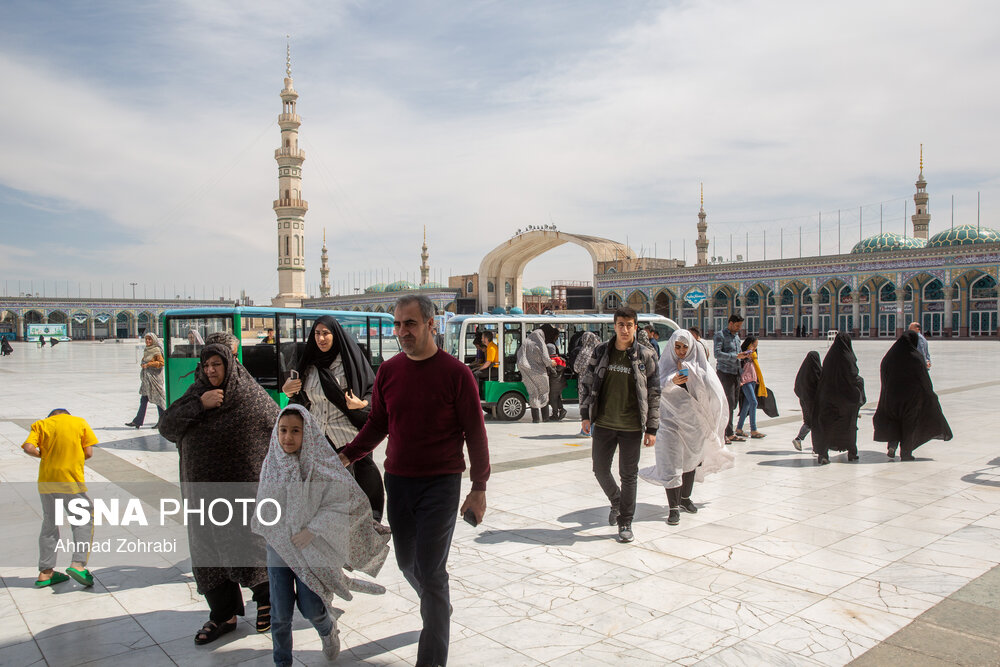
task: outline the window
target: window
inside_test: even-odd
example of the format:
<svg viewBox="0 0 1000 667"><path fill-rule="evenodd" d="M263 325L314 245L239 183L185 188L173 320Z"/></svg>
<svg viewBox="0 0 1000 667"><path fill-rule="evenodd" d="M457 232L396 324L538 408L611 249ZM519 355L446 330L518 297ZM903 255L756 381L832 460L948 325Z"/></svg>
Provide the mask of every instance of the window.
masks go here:
<svg viewBox="0 0 1000 667"><path fill-rule="evenodd" d="M208 334L220 331L233 331L232 318L228 316L219 316L217 317L177 317L168 319L167 324L169 335L167 339L167 355L172 358L199 358L204 341Z"/></svg>
<svg viewBox="0 0 1000 667"><path fill-rule="evenodd" d="M495 291L494 283L492 281L488 281L487 285L488 291L488 293L494 293Z"/></svg>
<svg viewBox="0 0 1000 667"><path fill-rule="evenodd" d="M473 290L473 280L472 282L471 280L467 282L466 287L466 291L467 295L472 294Z"/></svg>
<svg viewBox="0 0 1000 667"><path fill-rule="evenodd" d="M512 287L509 281L505 282L505 294L509 296L512 292Z"/></svg>

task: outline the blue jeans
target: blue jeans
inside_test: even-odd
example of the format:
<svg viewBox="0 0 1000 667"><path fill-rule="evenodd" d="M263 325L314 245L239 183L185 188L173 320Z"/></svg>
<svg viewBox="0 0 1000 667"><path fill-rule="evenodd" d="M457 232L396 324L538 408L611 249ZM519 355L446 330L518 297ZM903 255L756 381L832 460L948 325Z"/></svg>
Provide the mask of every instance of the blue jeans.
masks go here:
<svg viewBox="0 0 1000 667"><path fill-rule="evenodd" d="M758 385L757 381L743 384L741 388L744 400L740 413L737 430L742 430L746 418L749 414L751 432L757 430L756 421L757 399L756 395Z"/></svg>
<svg viewBox="0 0 1000 667"><path fill-rule="evenodd" d="M292 651L292 620L296 603L301 614L310 622L322 638L334 631L334 623L328 612L326 604L294 574L277 553L268 545L266 550L267 556L267 568L270 585L271 619L271 630L273 650L273 658L275 665L285 667L293 664Z"/></svg>
<svg viewBox="0 0 1000 667"><path fill-rule="evenodd" d="M133 420L133 423L141 426L144 422L147 407L150 401L148 397L144 395L141 395L140 405L136 416ZM158 406L156 406L158 411L158 419L163 417L164 410Z"/></svg>
<svg viewBox="0 0 1000 667"><path fill-rule="evenodd" d="M450 633L450 604L449 579L446 567L457 516L462 474L456 473L427 477L405 477L385 473L385 486L387 494L387 517L391 529L396 560L401 572L420 598L420 609L423 625L419 638L416 665L446 666Z"/></svg>

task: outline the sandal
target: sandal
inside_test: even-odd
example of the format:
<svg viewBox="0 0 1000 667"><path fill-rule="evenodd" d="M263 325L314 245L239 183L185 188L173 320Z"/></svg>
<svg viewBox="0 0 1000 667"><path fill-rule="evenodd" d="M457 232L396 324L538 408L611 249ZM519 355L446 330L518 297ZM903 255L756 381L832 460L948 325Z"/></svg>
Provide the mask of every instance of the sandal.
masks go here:
<svg viewBox="0 0 1000 667"><path fill-rule="evenodd" d="M256 631L259 633L267 632L271 627L271 616L270 614L271 604L265 605L258 605L257 609L256 626Z"/></svg>
<svg viewBox="0 0 1000 667"><path fill-rule="evenodd" d="M741 429L738 429L733 433L737 436L743 437L747 437L747 433L742 431Z"/></svg>
<svg viewBox="0 0 1000 667"><path fill-rule="evenodd" d="M754 439L761 439L765 437L767 435L757 431L753 431L752 433L751 431L750 437Z"/></svg>
<svg viewBox="0 0 1000 667"><path fill-rule="evenodd" d="M34 582L34 587L39 588L45 587L68 581L70 578L66 575L58 572L54 572L48 579L39 579Z"/></svg>
<svg viewBox="0 0 1000 667"><path fill-rule="evenodd" d="M237 621L219 624L209 619L203 626L195 636L194 641L195 645L204 645L213 642L221 636L235 630L237 626Z"/></svg>
<svg viewBox="0 0 1000 667"><path fill-rule="evenodd" d="M732 442L742 442L746 441L746 438L742 436L733 434L735 435L731 436L731 438Z"/></svg>

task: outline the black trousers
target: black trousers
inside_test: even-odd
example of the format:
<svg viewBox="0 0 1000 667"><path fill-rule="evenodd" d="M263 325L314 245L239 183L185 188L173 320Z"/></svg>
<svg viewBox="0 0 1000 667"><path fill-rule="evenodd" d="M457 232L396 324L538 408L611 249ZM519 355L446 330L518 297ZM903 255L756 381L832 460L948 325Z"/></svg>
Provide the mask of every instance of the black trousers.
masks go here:
<svg viewBox="0 0 1000 667"><path fill-rule="evenodd" d="M682 486L673 488L667 488L666 491L669 506L671 509L679 507L680 498L689 499L691 496L695 479L695 470L693 470L682 474Z"/></svg>
<svg viewBox="0 0 1000 667"><path fill-rule="evenodd" d="M374 461L371 452L364 457L354 462L349 468L358 484L369 500L374 520L381 522L384 511L385 493L381 473Z"/></svg>
<svg viewBox="0 0 1000 667"><path fill-rule="evenodd" d="M728 421L725 433L727 437L731 437L734 433L733 424L733 411L738 406L739 384L739 376L736 374L724 373L717 370L717 375L725 392L728 404Z"/></svg>
<svg viewBox="0 0 1000 667"><path fill-rule="evenodd" d="M385 479L388 503L387 513L397 565L420 599L420 611L423 624L419 639L415 665L446 666L450 636L450 603L449 578L446 567L457 516L462 474L457 473L426 477L402 477L386 472Z"/></svg>
<svg viewBox="0 0 1000 667"><path fill-rule="evenodd" d="M592 428L592 455L593 471L597 480L614 508L619 511L619 525L631 523L635 513L638 467L642 445L643 431L621 431L610 429L594 424ZM611 467L616 448L619 455L619 475L621 483L620 489L611 472Z"/></svg>
<svg viewBox="0 0 1000 667"><path fill-rule="evenodd" d="M205 597L210 609L210 620L220 624L227 622L231 617L245 615L245 610L242 592L238 583L229 581L206 592ZM249 589L253 592L252 600L259 606L270 606L270 595L269 582L265 581Z"/></svg>

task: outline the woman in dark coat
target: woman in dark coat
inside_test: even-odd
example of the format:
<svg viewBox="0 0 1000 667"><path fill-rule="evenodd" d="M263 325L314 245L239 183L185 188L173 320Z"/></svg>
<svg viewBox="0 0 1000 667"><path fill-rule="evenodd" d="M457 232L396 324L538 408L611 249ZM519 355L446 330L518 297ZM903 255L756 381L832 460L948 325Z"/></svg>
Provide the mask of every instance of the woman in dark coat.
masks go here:
<svg viewBox="0 0 1000 667"><path fill-rule="evenodd" d="M812 428L812 422L817 390L822 371L822 363L817 351L810 351L801 364L795 379L794 388L794 393L798 397L802 414L802 425L797 435L792 441L795 449L801 451L804 438L808 436Z"/></svg>
<svg viewBox="0 0 1000 667"><path fill-rule="evenodd" d="M916 332L908 330L896 341L883 358L880 366L881 388L878 406L873 418L875 442L887 442L887 456L894 459L897 447L901 447L901 461L914 461L913 450L932 439L951 440L952 433L933 388L925 360L918 347L918 336Z"/></svg>
<svg viewBox="0 0 1000 667"><path fill-rule="evenodd" d="M298 366L299 379L287 379L281 389L293 402L303 405L318 421L321 429L335 451L339 451L356 437L368 418L375 376L368 359L353 338L347 335L340 323L333 317L324 315L318 318L312 328ZM384 509L384 487L380 472L370 453L351 465L350 470L370 502L373 516L376 521L381 521Z"/></svg>
<svg viewBox="0 0 1000 667"><path fill-rule="evenodd" d="M242 524L235 498L255 497L261 466L269 448L271 431L279 412L277 404L241 365L235 362L229 347L218 343L206 345L201 351L201 371L189 389L164 412L159 427L161 435L179 447L181 490L188 507L197 507L202 500L206 507L215 499L225 499L236 509L235 519L224 526L214 526L209 520L203 527L194 519L187 525L193 572L198 591L206 597L210 608L210 619L195 636L195 644L206 644L235 629L238 615L245 615L241 585L251 589L257 606L257 632L266 632L270 627L270 603L264 540Z"/></svg>
<svg viewBox="0 0 1000 667"><path fill-rule="evenodd" d="M821 375L816 391L815 409L811 417L813 448L819 465L829 464L829 451L846 451L850 462L858 460L857 445L857 422L860 408L866 401L863 379L859 375L857 361L849 335L842 331L836 337L823 362Z"/></svg>

